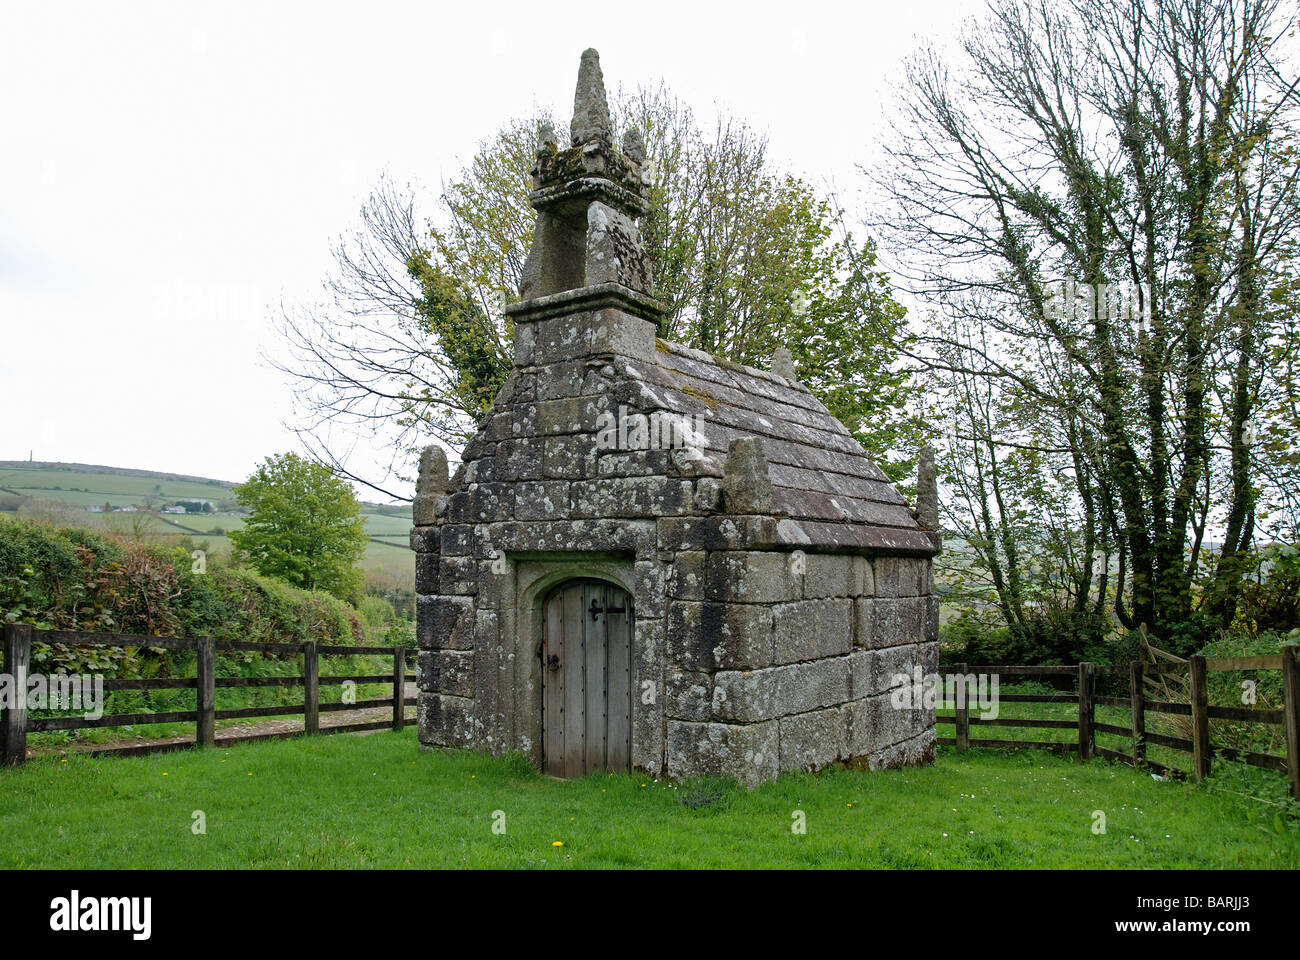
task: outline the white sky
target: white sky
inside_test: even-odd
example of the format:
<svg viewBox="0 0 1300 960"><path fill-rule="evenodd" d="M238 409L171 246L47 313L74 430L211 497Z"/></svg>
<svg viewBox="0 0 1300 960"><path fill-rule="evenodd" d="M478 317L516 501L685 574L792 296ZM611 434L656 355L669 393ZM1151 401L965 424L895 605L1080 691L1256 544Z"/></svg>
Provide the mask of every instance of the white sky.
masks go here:
<svg viewBox="0 0 1300 960"><path fill-rule="evenodd" d="M17 3L0 7L0 458L87 462L241 480L267 454L298 447L285 425L292 387L259 360L259 350L277 350L270 319L275 303L312 299L329 267L328 242L349 227L380 171L431 186L451 175L504 120L544 106L567 119L580 52L595 46L610 90L663 80L704 119L718 106L768 132L771 152L783 166L817 181L834 181L847 201L860 183L854 164L873 160L890 79L920 36L942 40L982 6L977 0L914 0L904 3L647 3L547 6L530 3Z"/></svg>

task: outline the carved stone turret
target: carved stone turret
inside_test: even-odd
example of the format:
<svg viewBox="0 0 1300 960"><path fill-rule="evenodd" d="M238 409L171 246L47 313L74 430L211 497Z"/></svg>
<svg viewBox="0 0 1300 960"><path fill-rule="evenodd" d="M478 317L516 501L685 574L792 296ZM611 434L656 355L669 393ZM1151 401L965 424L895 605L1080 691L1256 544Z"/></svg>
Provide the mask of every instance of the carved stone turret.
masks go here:
<svg viewBox="0 0 1300 960"><path fill-rule="evenodd" d="M539 133L530 202L538 213L532 245L523 269L519 302L505 310L518 324L549 317L615 307L634 318L655 321L663 314L663 306L651 298L651 269L636 221L649 210L641 167L646 151L639 131L628 131L621 150L614 142L598 52L589 48L582 56L577 82L569 148L559 150L553 130L543 125ZM653 332L629 323L636 340L653 339Z"/></svg>

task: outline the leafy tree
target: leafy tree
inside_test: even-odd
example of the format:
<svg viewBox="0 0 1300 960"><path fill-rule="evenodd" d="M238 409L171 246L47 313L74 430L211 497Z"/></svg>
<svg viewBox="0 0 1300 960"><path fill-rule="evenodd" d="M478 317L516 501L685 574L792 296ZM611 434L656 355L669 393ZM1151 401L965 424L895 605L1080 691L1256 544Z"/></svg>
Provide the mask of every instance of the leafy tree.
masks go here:
<svg viewBox="0 0 1300 960"><path fill-rule="evenodd" d="M243 528L229 534L237 557L264 575L279 579L299 588L324 590L343 599L356 599L361 579L355 565L365 550L366 535L359 504L351 487L328 467L292 453L269 456L245 483L235 487L237 502L252 511Z"/></svg>
<svg viewBox="0 0 1300 960"><path fill-rule="evenodd" d="M684 105L662 87L613 98L615 126L637 126L646 141L651 209L641 226L655 270L655 294L668 305L662 335L738 362L765 366L777 344L790 346L803 380L897 476L907 474L911 460L889 455L915 448L916 422L904 412L911 380L896 365L895 343L906 341L905 310L890 297L888 277L874 269L874 245L857 241L845 228L835 203L799 178L776 171L767 157L765 140L742 122L724 119L707 135ZM312 454L359 480L330 450L332 429L389 431L396 473L430 434L456 447L472 433L511 368L513 331L501 308L515 300L536 217L527 198L540 117L508 122L439 195L439 215L420 229L413 191L383 179L363 209L361 229L335 247L336 269L322 307L285 313L280 324L293 358L278 365L302 385L301 433Z"/></svg>

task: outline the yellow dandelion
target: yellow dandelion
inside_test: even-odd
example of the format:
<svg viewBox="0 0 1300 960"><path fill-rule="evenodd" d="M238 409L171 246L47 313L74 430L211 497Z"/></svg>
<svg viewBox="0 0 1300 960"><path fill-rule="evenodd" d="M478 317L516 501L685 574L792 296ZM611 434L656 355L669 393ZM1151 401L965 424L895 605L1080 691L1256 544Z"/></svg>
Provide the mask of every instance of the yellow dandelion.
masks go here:
<svg viewBox="0 0 1300 960"><path fill-rule="evenodd" d="M164 776L164 777L168 775L168 773L163 771L162 776Z"/></svg>
<svg viewBox="0 0 1300 960"><path fill-rule="evenodd" d="M553 847L561 847L563 846L563 842L561 841L554 841L552 844Z"/></svg>

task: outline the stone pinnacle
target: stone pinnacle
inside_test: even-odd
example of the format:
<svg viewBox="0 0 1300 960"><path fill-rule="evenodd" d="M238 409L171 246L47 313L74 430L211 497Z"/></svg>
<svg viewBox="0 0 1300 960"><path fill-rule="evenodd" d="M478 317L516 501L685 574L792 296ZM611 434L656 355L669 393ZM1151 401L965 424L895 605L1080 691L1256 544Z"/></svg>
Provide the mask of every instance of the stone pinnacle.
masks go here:
<svg viewBox="0 0 1300 960"><path fill-rule="evenodd" d="M595 49L589 48L582 53L575 94L573 118L571 124L571 139L574 146L595 140L602 140L607 143L611 142L612 133L608 107L598 53Z"/></svg>

